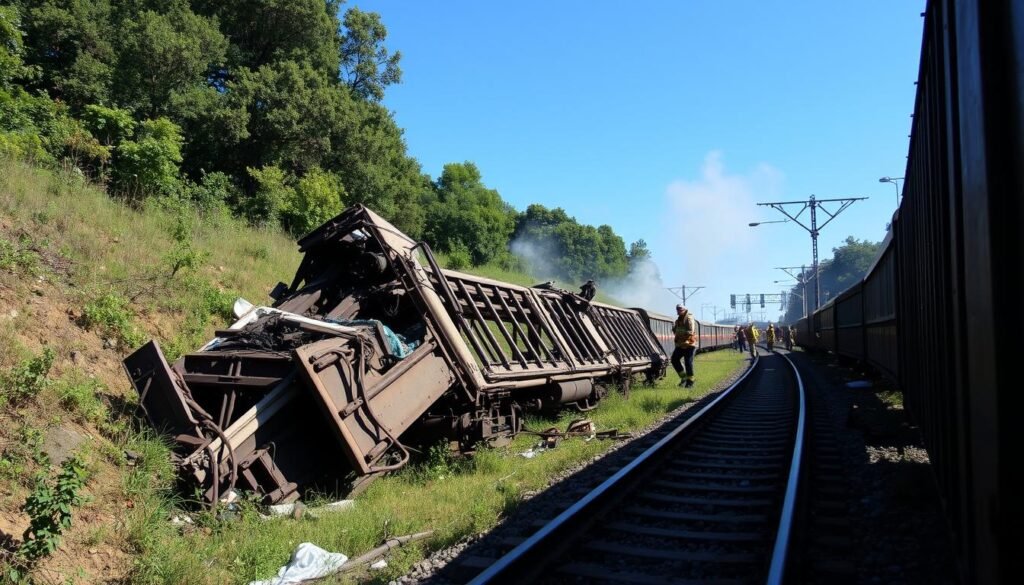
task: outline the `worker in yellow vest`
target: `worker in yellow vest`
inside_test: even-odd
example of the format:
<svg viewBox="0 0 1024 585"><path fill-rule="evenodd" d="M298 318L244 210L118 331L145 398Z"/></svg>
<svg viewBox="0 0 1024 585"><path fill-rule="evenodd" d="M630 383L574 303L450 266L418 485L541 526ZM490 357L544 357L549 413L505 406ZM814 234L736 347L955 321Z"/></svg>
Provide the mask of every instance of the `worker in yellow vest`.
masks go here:
<svg viewBox="0 0 1024 585"><path fill-rule="evenodd" d="M769 351L773 351L775 340L776 342L776 331L773 324L769 323L767 327L766 334L766 338L767 348Z"/></svg>
<svg viewBox="0 0 1024 585"><path fill-rule="evenodd" d="M671 359L674 368L680 377L679 385L688 388L694 385L694 370L693 361L697 344L696 334L697 328L695 320L684 305L678 304L676 308L678 317L673 327L675 346Z"/></svg>
<svg viewBox="0 0 1024 585"><path fill-rule="evenodd" d="M756 352L755 347L756 343L760 340L760 333L752 321L747 328L747 339L749 347L751 357L754 357Z"/></svg>

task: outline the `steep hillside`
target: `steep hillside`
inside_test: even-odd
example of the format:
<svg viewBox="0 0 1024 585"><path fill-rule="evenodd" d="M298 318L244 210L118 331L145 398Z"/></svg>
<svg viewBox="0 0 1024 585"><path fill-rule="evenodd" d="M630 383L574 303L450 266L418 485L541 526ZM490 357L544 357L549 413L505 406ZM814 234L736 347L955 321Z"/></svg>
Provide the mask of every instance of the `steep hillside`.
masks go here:
<svg viewBox="0 0 1024 585"><path fill-rule="evenodd" d="M202 217L169 203L136 210L124 206L72 174L51 173L20 163L0 160L0 404L0 530L9 538L20 539L29 519L20 509L35 483L35 475L76 452L84 458L90 477L83 489L88 501L74 513L72 526L57 554L43 560L37 579L61 581L69 577L115 579L130 574L130 553L143 550L146 526L166 505L159 492L170 478L161 445L136 428L130 415L136 398L123 375L119 361L129 349L152 336L174 354L194 347L227 319L231 303L237 295L264 301L267 287L294 270L298 257L292 240L275 231L255 230L225 216Z"/></svg>

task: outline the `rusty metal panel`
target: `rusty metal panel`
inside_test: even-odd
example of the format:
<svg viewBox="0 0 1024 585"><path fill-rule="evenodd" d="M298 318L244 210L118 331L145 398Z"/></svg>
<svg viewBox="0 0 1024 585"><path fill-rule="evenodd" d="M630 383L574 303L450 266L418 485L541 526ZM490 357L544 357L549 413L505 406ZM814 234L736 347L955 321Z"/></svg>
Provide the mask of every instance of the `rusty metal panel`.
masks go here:
<svg viewBox="0 0 1024 585"><path fill-rule="evenodd" d="M164 430L172 436L188 435L202 438L199 422L186 402L187 398L179 379L171 370L163 356L156 341L154 340L144 345L126 358L123 362L124 368L139 396L140 405L151 425L158 429Z"/></svg>
<svg viewBox="0 0 1024 585"><path fill-rule="evenodd" d="M389 470L395 465L375 465L387 450L398 445L398 437L416 421L455 381L443 358L434 351L433 343L424 345L407 358L399 375L384 376L360 370L364 363L357 340L343 339L329 339L299 348L295 353L305 379L314 391L314 396L323 407L322 412L329 417L337 438L353 468L364 474Z"/></svg>

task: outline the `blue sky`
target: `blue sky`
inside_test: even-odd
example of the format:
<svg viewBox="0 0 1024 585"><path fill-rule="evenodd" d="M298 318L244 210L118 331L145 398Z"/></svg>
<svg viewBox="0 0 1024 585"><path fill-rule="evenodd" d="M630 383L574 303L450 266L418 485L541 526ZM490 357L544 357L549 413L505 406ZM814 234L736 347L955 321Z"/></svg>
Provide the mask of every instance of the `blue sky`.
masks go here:
<svg viewBox="0 0 1024 585"><path fill-rule="evenodd" d="M728 308L729 293L779 292L784 274L772 267L811 264L810 236L794 223L747 227L748 222L784 218L755 202L857 196L870 198L851 207L823 230L818 242L822 260L847 236L880 241L896 203L895 186L878 182L878 177L904 175L921 40L924 0L865 0L854 2L679 1L675 2L525 1L502 3L463 0L446 2L357 1L348 4L380 13L389 33L387 47L402 51L403 83L389 88L384 102L404 129L410 152L433 177L449 162L473 161L480 167L485 183L519 210L534 202L563 209L583 223L611 225L626 241L647 240L667 286L707 286L688 302L696 315L712 316L711 304ZM670 295L637 296L661 312L671 309Z"/></svg>

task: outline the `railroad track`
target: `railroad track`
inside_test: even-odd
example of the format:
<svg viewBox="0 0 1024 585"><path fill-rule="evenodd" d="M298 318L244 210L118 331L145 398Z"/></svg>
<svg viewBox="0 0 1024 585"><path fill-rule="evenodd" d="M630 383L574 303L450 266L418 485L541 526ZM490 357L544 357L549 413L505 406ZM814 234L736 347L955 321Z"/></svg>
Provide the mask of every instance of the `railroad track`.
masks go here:
<svg viewBox="0 0 1024 585"><path fill-rule="evenodd" d="M473 579L470 583L685 583L696 582L749 583L782 582L795 502L805 414L802 384L797 371L785 356L769 353L721 396L584 497Z"/></svg>

